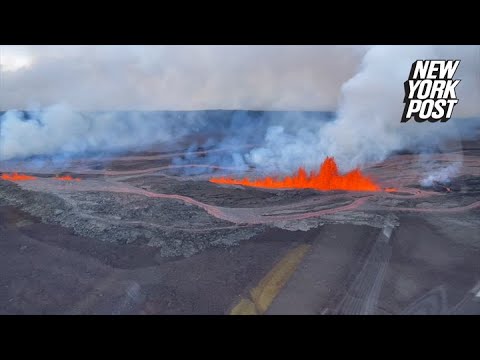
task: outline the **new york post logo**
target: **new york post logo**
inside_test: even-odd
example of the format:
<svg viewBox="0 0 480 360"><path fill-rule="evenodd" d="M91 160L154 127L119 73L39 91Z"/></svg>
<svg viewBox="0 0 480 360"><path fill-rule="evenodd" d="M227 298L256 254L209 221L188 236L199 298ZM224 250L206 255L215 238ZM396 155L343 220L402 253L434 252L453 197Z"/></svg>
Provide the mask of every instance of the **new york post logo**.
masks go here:
<svg viewBox="0 0 480 360"><path fill-rule="evenodd" d="M404 123L408 121L413 117L416 122L423 122L427 120L430 122L447 122L451 117L455 106L458 102L455 89L461 80L453 80L453 77L459 65L460 60L417 60L412 65L408 80L404 83L405 91L405 95L404 99L405 107L401 122Z"/></svg>

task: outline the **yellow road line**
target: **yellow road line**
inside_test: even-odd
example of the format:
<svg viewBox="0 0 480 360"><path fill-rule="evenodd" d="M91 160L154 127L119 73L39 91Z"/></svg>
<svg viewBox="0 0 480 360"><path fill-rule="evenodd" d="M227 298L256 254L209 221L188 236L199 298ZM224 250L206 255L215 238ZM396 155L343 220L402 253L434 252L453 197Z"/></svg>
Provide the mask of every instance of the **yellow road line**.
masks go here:
<svg viewBox="0 0 480 360"><path fill-rule="evenodd" d="M251 300L242 298L235 307L231 310L230 315L257 315L256 307L254 303Z"/></svg>
<svg viewBox="0 0 480 360"><path fill-rule="evenodd" d="M273 301L290 278L311 246L310 245L302 244L287 253L273 268L259 283L257 286L250 291L251 299L242 298L236 306L231 310L230 315L249 315L262 314L266 312Z"/></svg>

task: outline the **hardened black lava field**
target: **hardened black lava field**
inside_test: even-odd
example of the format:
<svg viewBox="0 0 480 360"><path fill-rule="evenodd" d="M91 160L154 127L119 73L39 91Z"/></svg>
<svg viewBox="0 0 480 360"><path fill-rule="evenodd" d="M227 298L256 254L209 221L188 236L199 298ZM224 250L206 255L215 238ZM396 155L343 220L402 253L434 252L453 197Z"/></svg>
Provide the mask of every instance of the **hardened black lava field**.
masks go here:
<svg viewBox="0 0 480 360"><path fill-rule="evenodd" d="M193 165L172 165L171 159L183 151L156 148L146 153L130 153L107 159L77 159L71 162L67 174L80 181L59 181L55 167L27 172L36 180L24 181L0 180L0 213L1 253L0 313L144 314L225 314L229 313L358 314L441 313L480 313L477 284L480 267L480 142L470 142L463 145L461 172L447 184L437 182L426 188L418 184L425 175L419 172L415 154L399 154L363 171L385 187L395 191L361 192L266 189L215 184L208 180L213 176L255 174L254 169L242 170L203 165L209 171L191 171L202 167L200 160ZM187 157L199 159L214 148L183 150ZM432 163L441 166L450 158L447 154L432 154ZM6 162L2 170L6 173L18 164Z"/></svg>

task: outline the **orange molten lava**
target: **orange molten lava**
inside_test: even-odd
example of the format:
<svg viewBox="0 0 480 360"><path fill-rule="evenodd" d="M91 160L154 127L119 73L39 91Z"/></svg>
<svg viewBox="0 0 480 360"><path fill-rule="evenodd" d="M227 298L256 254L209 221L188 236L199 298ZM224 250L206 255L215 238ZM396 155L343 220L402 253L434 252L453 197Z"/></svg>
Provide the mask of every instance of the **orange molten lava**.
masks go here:
<svg viewBox="0 0 480 360"><path fill-rule="evenodd" d="M65 181L79 181L82 179L76 178L71 177L73 176L67 175L66 176L62 176L58 177L57 175L56 179L58 180Z"/></svg>
<svg viewBox="0 0 480 360"><path fill-rule="evenodd" d="M385 188L385 191L388 192L396 192L399 190L396 188Z"/></svg>
<svg viewBox="0 0 480 360"><path fill-rule="evenodd" d="M16 172L15 172L12 174L5 173L1 175L1 179L11 181L22 181L33 180L37 179L36 177L23 174L20 174Z"/></svg>
<svg viewBox="0 0 480 360"><path fill-rule="evenodd" d="M340 175L335 161L332 157L327 157L317 173L313 171L308 175L303 167L300 167L296 174L280 179L273 177L267 177L263 179L251 180L247 178L241 179L226 178L224 177L209 179L212 183L223 184L240 185L253 187L270 188L312 189L324 191L338 190L357 191L379 191L382 189L369 178L362 174L360 170L356 169L343 175Z"/></svg>

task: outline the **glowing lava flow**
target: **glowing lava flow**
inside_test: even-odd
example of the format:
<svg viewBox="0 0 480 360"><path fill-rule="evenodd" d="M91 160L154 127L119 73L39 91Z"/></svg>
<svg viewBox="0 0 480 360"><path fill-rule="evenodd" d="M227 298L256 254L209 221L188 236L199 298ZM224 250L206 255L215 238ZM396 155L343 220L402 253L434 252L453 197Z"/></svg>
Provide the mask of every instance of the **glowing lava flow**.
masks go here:
<svg viewBox="0 0 480 360"><path fill-rule="evenodd" d="M390 187L388 188L383 189L387 192L398 192L398 190L399 189Z"/></svg>
<svg viewBox="0 0 480 360"><path fill-rule="evenodd" d="M16 172L12 173L14 174L10 174L6 173L2 174L0 178L4 180L13 181L23 181L34 180L38 179L36 177L23 174L20 174Z"/></svg>
<svg viewBox="0 0 480 360"><path fill-rule="evenodd" d="M76 178L71 177L73 176L67 175L66 176L62 176L58 177L60 176L55 177L56 180L67 181L79 181L82 179Z"/></svg>
<svg viewBox="0 0 480 360"><path fill-rule="evenodd" d="M338 190L355 191L379 191L382 189L369 178L362 174L360 170L356 169L343 175L340 175L335 161L332 157L327 157L317 173L313 171L309 174L301 166L295 175L286 177L282 179L278 179L274 177L267 177L262 179L252 180L247 178L241 179L236 179L223 177L210 179L210 182L221 184L241 185L245 186L265 188L288 189L312 189L324 191Z"/></svg>

